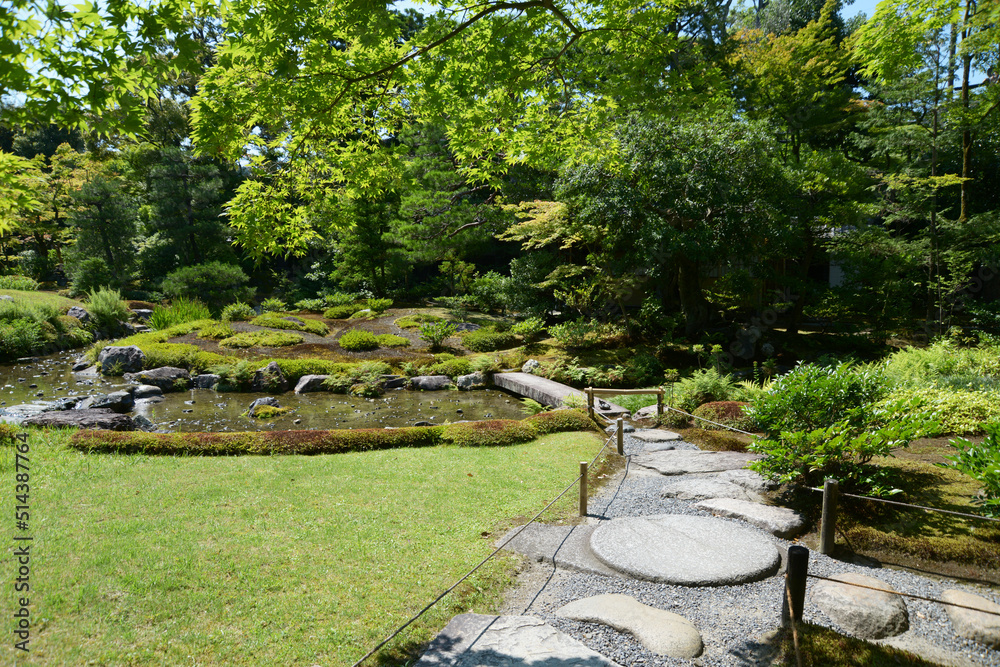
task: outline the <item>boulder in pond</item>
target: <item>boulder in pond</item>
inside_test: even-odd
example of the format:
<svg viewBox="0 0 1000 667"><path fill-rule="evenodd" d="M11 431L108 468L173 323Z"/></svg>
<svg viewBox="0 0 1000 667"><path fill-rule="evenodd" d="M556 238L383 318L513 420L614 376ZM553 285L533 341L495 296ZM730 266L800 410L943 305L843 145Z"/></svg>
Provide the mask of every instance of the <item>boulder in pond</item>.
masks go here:
<svg viewBox="0 0 1000 667"><path fill-rule="evenodd" d="M214 374L200 374L192 377L192 384L195 389L212 389L216 387L222 379L220 375Z"/></svg>
<svg viewBox="0 0 1000 667"><path fill-rule="evenodd" d="M99 354L97 365L101 373L105 375L110 375L139 372L143 369L147 356L136 346L105 346Z"/></svg>
<svg viewBox="0 0 1000 667"><path fill-rule="evenodd" d="M294 393L298 394L312 392L324 391L324 381L330 376L326 375L304 375L299 380L294 389Z"/></svg>
<svg viewBox="0 0 1000 667"><path fill-rule="evenodd" d="M148 384L141 384L135 388L133 395L134 399L145 399L160 396L163 394L163 390L159 386Z"/></svg>
<svg viewBox="0 0 1000 667"><path fill-rule="evenodd" d="M280 367L276 362L272 361L264 367L260 368L255 372L251 387L251 390L257 392L277 392L282 393L288 390L288 383Z"/></svg>
<svg viewBox="0 0 1000 667"><path fill-rule="evenodd" d="M529 374L533 374L534 372L540 365L539 361L532 359L530 359L524 363L521 369L521 372Z"/></svg>
<svg viewBox="0 0 1000 667"><path fill-rule="evenodd" d="M76 411L84 410L103 409L107 409L120 414L125 414L131 411L134 406L134 399L131 392L127 391L116 391L109 394L96 394L88 397L79 402L76 407Z"/></svg>
<svg viewBox="0 0 1000 667"><path fill-rule="evenodd" d="M406 377L398 375L381 375L379 379L383 388L386 389L396 389L403 388L407 385L408 381Z"/></svg>
<svg viewBox="0 0 1000 667"><path fill-rule="evenodd" d="M131 431L136 430L136 425L131 416L114 412L107 408L94 408L44 413L27 418L21 423L28 425L46 427L74 427L88 429L98 429L118 431Z"/></svg>
<svg viewBox="0 0 1000 667"><path fill-rule="evenodd" d="M68 316L77 318L81 323L85 323L89 321L91 317L88 311L83 308L79 306L74 306L67 311Z"/></svg>
<svg viewBox="0 0 1000 667"><path fill-rule="evenodd" d="M477 371L470 374L460 376L456 378L456 384L460 390L470 390L485 387L485 379L482 373Z"/></svg>
<svg viewBox="0 0 1000 667"><path fill-rule="evenodd" d="M445 375L435 375L431 376L416 376L410 379L410 388L415 390L428 391L442 390L446 389L450 386L451 382L450 378Z"/></svg>
<svg viewBox="0 0 1000 667"><path fill-rule="evenodd" d="M185 390L190 386L191 376L187 370L175 367L161 367L133 373L127 373L124 377L125 381L158 387L165 392Z"/></svg>
<svg viewBox="0 0 1000 667"><path fill-rule="evenodd" d="M257 408L261 406L268 406L277 408L281 407L277 399L273 397L263 397L254 400L247 409L246 414L251 417L253 417Z"/></svg>

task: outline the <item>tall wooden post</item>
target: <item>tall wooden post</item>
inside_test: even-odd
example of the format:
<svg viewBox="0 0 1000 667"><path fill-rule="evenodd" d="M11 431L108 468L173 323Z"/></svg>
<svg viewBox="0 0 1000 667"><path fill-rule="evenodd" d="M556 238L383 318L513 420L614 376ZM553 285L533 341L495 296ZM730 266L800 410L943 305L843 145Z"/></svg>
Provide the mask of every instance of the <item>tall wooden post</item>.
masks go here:
<svg viewBox="0 0 1000 667"><path fill-rule="evenodd" d="M835 536L837 513L837 505L839 493L839 484L837 480L829 478L824 481L821 527L820 553L828 555L834 551L835 545Z"/></svg>
<svg viewBox="0 0 1000 667"><path fill-rule="evenodd" d="M800 545L793 545L788 548L786 576L786 585L782 591L782 625L786 625L790 621L801 622L804 604L809 556L809 549Z"/></svg>
<svg viewBox="0 0 1000 667"><path fill-rule="evenodd" d="M584 390L586 391L589 417L593 420L595 418L594 403L594 396L592 387L588 387Z"/></svg>
<svg viewBox="0 0 1000 667"><path fill-rule="evenodd" d="M580 479L579 490L580 494L579 501L579 515L583 517L587 516L588 508L588 491L587 487L588 463L584 461L585 462L580 462Z"/></svg>
<svg viewBox="0 0 1000 667"><path fill-rule="evenodd" d="M657 414L658 418L662 418L663 412L663 406L664 402L663 400L664 396L664 392L661 386L657 393Z"/></svg>
<svg viewBox="0 0 1000 667"><path fill-rule="evenodd" d="M617 447L617 451L619 455L624 455L624 441L623 443L624 427L623 420L620 416L616 421L616 429Z"/></svg>

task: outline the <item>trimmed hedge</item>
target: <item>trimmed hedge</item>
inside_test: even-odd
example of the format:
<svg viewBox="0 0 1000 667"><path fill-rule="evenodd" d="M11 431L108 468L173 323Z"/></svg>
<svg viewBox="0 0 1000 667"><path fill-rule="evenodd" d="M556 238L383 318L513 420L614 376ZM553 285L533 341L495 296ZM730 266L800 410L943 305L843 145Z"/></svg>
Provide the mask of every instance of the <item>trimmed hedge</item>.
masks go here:
<svg viewBox="0 0 1000 667"><path fill-rule="evenodd" d="M459 446L467 447L482 446L508 446L528 442L538 437L539 431L531 424L523 421L507 420L488 420L482 421L453 424L444 426L443 440L448 443Z"/></svg>
<svg viewBox="0 0 1000 667"><path fill-rule="evenodd" d="M410 340L404 337L393 334L382 334L375 337L378 343L381 347L392 348L407 347L411 345Z"/></svg>
<svg viewBox="0 0 1000 667"><path fill-rule="evenodd" d="M470 332L462 338L463 345L468 349L475 352L487 352L510 348L516 346L518 342L518 338L514 334L507 332L501 332L489 327L483 328Z"/></svg>
<svg viewBox="0 0 1000 667"><path fill-rule="evenodd" d="M375 335L370 332L356 329L343 333L338 342L341 348L350 351L365 351L379 348L379 343Z"/></svg>
<svg viewBox="0 0 1000 667"><path fill-rule="evenodd" d="M584 410L570 409L562 409L553 411L541 412L526 418L523 421L532 425L540 435L563 432L596 430L596 426Z"/></svg>
<svg viewBox="0 0 1000 667"><path fill-rule="evenodd" d="M352 304L348 305L342 305L330 307L323 313L323 317L327 319L338 320L347 319L355 313L366 308L366 306L362 304Z"/></svg>
<svg viewBox="0 0 1000 667"><path fill-rule="evenodd" d="M302 331L320 336L327 336L330 331L328 326L321 322L314 320L302 318L298 318L302 323L284 318L280 315L274 312L267 312L251 320L250 324L270 328L287 330Z"/></svg>
<svg viewBox="0 0 1000 667"><path fill-rule="evenodd" d="M14 444L16 438L16 434L20 432L18 428L12 425L4 423L0 423L0 446Z"/></svg>
<svg viewBox="0 0 1000 667"><path fill-rule="evenodd" d="M275 331L259 330L261 331L245 332L239 333L219 341L219 346L223 348L277 347L296 345L303 343L304 339L301 334L282 331Z"/></svg>

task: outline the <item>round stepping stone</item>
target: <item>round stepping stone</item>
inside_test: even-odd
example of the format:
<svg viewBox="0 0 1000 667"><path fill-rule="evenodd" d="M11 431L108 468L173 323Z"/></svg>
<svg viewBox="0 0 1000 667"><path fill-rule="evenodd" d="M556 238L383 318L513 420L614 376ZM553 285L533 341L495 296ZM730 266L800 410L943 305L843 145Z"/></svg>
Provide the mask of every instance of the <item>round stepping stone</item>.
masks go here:
<svg viewBox="0 0 1000 667"><path fill-rule="evenodd" d="M964 606L960 607L945 605L945 609L957 633L961 636L996 649L1000 649L1000 605L986 598L967 592L953 589L949 589L942 592L941 598L944 602L948 602ZM982 610L982 612L967 609L962 607L971 607Z"/></svg>
<svg viewBox="0 0 1000 667"><path fill-rule="evenodd" d="M852 634L865 639L881 639L898 635L908 630L908 613L904 601L890 585L877 579L856 573L844 573L829 577L837 581L819 581L812 590L811 600L838 625ZM862 588L850 584L855 584L880 589Z"/></svg>
<svg viewBox="0 0 1000 667"><path fill-rule="evenodd" d="M614 519L599 526L591 536L591 549L597 558L613 569L639 579L688 586L707 586L730 585L763 579L775 573L780 565L780 555L772 541L758 530L715 518L681 515L655 515Z"/></svg>

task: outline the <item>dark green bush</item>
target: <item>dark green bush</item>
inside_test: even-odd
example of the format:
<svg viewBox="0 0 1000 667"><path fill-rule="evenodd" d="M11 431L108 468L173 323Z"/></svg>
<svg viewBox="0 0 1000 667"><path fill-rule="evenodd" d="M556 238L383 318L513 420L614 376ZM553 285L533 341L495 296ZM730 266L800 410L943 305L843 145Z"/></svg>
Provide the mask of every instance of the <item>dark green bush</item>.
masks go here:
<svg viewBox="0 0 1000 667"><path fill-rule="evenodd" d="M440 361L432 365L423 367L420 372L425 375L446 375L452 378L471 373L471 362L465 358L456 358Z"/></svg>
<svg viewBox="0 0 1000 667"><path fill-rule="evenodd" d="M254 318L256 314L253 308L248 304L241 301L236 302L225 306L221 312L221 319L224 322L239 321L248 321Z"/></svg>
<svg viewBox="0 0 1000 667"><path fill-rule="evenodd" d="M517 342L517 338L513 333L507 332L500 332L491 327L484 327L464 335L463 340L463 345L468 349L475 352L487 352L504 349L516 346Z"/></svg>
<svg viewBox="0 0 1000 667"><path fill-rule="evenodd" d="M441 349L445 340L454 335L456 331L456 327L452 324L446 322L440 321L438 322L428 322L421 325L419 329L419 337L430 344L430 349L433 351Z"/></svg>
<svg viewBox="0 0 1000 667"><path fill-rule="evenodd" d="M117 331L129 318L128 308L119 291L108 288L102 288L88 294L88 304L87 309L91 316L90 324L93 328L103 331Z"/></svg>
<svg viewBox="0 0 1000 667"><path fill-rule="evenodd" d="M171 272L164 280L161 287L163 292L172 297L200 298L213 312L220 312L225 305L237 301L250 300L256 289L248 286L249 278L238 265L215 262L184 267Z"/></svg>
<svg viewBox="0 0 1000 667"><path fill-rule="evenodd" d="M105 260L98 257L87 257L76 264L72 271L72 283L71 294L75 296L82 295L104 287L120 284L120 279L115 276L109 268Z"/></svg>
<svg viewBox="0 0 1000 667"><path fill-rule="evenodd" d="M32 318L18 318L7 320L0 320L0 357L8 359L15 359L19 357L27 356L44 345L44 340L41 324Z"/></svg>
<svg viewBox="0 0 1000 667"><path fill-rule="evenodd" d="M349 318L355 313L366 308L366 306L359 304L350 304L346 305L339 305L328 308L323 314L323 318L336 320L347 319Z"/></svg>
<svg viewBox="0 0 1000 667"><path fill-rule="evenodd" d="M30 277L17 275L0 275L0 289L8 290L35 291L39 290L39 283Z"/></svg>
<svg viewBox="0 0 1000 667"><path fill-rule="evenodd" d="M596 425L589 417L585 411L576 409L562 409L544 412L540 412L524 419L525 423L531 424L540 435L560 432L583 431L596 430Z"/></svg>
<svg viewBox="0 0 1000 667"><path fill-rule="evenodd" d="M465 447L496 446L508 446L531 441L538 436L538 432L532 424L526 421L504 420L488 420L447 425L443 427L442 439L448 443Z"/></svg>
<svg viewBox="0 0 1000 667"><path fill-rule="evenodd" d="M406 347L411 345L410 339L392 334L381 334L376 337L380 347L393 348Z"/></svg>
<svg viewBox="0 0 1000 667"><path fill-rule="evenodd" d="M263 313L268 313L277 312L279 313L287 311L287 306L285 302L279 298L271 297L272 298L267 298L260 302L260 306Z"/></svg>
<svg viewBox="0 0 1000 667"><path fill-rule="evenodd" d="M364 351L376 349L380 346L375 335L367 331L355 329L343 334L338 341L339 345L344 349L350 351Z"/></svg>
<svg viewBox="0 0 1000 667"><path fill-rule="evenodd" d="M389 308L393 306L393 300L386 298L373 298L367 300L367 307L375 313L380 314Z"/></svg>
<svg viewBox="0 0 1000 667"><path fill-rule="evenodd" d="M153 311L148 323L151 328L157 330L163 330L183 323L211 319L211 314L208 307L196 299L182 298L175 299L169 306L156 306Z"/></svg>

